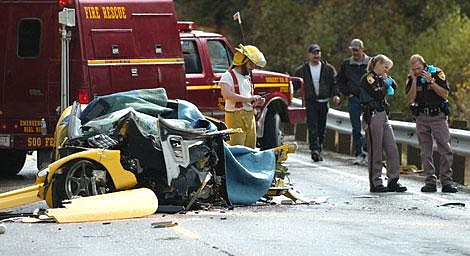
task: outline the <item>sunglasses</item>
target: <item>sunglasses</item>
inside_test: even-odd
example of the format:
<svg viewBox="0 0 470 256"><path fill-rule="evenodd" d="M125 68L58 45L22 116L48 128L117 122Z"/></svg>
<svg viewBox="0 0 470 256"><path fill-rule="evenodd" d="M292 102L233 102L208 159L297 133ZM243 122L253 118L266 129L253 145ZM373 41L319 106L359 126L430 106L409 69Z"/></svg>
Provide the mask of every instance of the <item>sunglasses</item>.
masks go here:
<svg viewBox="0 0 470 256"><path fill-rule="evenodd" d="M354 52L358 52L362 49L356 48L352 48L350 49Z"/></svg>

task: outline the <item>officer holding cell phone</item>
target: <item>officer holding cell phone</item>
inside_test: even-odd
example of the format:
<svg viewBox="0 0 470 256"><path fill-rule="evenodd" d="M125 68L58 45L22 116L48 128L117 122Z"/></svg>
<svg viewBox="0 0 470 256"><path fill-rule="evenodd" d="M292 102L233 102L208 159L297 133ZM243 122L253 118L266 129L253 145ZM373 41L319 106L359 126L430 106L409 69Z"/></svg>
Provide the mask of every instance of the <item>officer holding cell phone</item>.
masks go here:
<svg viewBox="0 0 470 256"><path fill-rule="evenodd" d="M447 99L449 92L449 86L444 71L437 67L427 64L422 56L418 54L413 54L410 59L410 70L408 76L406 88L407 98L411 104L410 108L416 120L416 125L418 140L421 152L422 167L426 177L425 184L421 189L422 192L437 192L436 182L437 183L436 169L433 163L433 137L437 144L437 150L440 155L438 170L443 192L450 193L455 193L459 190L453 185L452 176L452 165L453 157L450 145L450 133L448 123L449 107Z"/></svg>

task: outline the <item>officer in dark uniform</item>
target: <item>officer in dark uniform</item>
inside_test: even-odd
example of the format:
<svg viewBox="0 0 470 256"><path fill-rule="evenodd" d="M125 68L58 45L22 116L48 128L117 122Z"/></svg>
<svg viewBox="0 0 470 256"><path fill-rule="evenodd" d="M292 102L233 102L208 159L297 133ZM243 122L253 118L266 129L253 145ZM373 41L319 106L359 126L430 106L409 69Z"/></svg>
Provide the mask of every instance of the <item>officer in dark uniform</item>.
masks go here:
<svg viewBox="0 0 470 256"><path fill-rule="evenodd" d="M448 96L449 88L444 71L432 65L427 65L424 59L421 55L416 54L411 56L410 61L410 70L407 81L406 90L407 96L411 104L411 109L416 121L417 134L421 152L422 166L426 177L425 184L421 189L422 192L436 192L436 171L433 162L433 137L436 142L438 151L440 155L439 168L438 167L442 188L442 192L455 193L459 190L452 183L452 169L451 169L453 158L450 145L450 134L447 119L448 121L449 108L447 100Z"/></svg>
<svg viewBox="0 0 470 256"><path fill-rule="evenodd" d="M393 62L389 58L381 54L371 58L367 67L367 73L361 78L360 89L360 101L363 107L363 120L366 125L365 129L368 146L368 155L370 192L405 192L407 188L398 183L400 170L399 155L392 128L388 120L389 105L386 99L386 95L392 96L397 86L394 80L387 75L388 70L393 66ZM383 148L387 156L387 173L388 183L386 188L382 183L381 175L383 166L382 162Z"/></svg>

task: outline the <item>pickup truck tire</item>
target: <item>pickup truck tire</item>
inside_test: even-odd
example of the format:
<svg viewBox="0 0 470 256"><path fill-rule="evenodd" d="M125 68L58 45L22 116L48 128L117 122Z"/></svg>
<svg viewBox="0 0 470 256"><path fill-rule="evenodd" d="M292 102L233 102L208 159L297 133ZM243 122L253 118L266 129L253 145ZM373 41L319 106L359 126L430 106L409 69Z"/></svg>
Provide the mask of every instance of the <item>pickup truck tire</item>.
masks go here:
<svg viewBox="0 0 470 256"><path fill-rule="evenodd" d="M2 163L0 166L0 176L5 177L10 177L15 175L21 171L24 165L26 158L27 151L19 150L7 150L3 149L1 150L0 151L0 162Z"/></svg>
<svg viewBox="0 0 470 256"><path fill-rule="evenodd" d="M266 116L265 120L264 133L261 142L260 148L263 150L273 148L282 145L284 138L283 133L281 130L281 119L279 113L275 110L269 109Z"/></svg>

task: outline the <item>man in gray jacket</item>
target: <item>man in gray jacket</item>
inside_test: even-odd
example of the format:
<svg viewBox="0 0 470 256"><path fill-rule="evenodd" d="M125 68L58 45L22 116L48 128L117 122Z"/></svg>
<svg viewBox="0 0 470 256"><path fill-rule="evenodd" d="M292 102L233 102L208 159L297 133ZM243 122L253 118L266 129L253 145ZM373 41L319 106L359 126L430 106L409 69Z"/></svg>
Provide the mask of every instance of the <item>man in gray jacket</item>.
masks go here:
<svg viewBox="0 0 470 256"><path fill-rule="evenodd" d="M307 114L307 125L308 129L309 145L311 152L311 159L316 162L324 160L321 155L322 145L324 141L327 115L329 107L329 99L331 98L336 105L340 103L339 92L336 85L336 70L332 65L321 59L321 50L319 44L313 44L308 47L308 61L297 68L295 72L295 76L303 78L305 91L305 102Z"/></svg>
<svg viewBox="0 0 470 256"><path fill-rule="evenodd" d="M361 77L365 74L370 57L364 53L364 43L359 39L353 39L350 44L349 49L351 50L352 56L344 60L340 68L337 80L339 88L344 97L348 97L348 109L352 126L353 144L353 151L356 158L353 163L367 165L367 161L365 152L366 150L366 144L361 133L361 119L362 108L359 99L359 89Z"/></svg>

